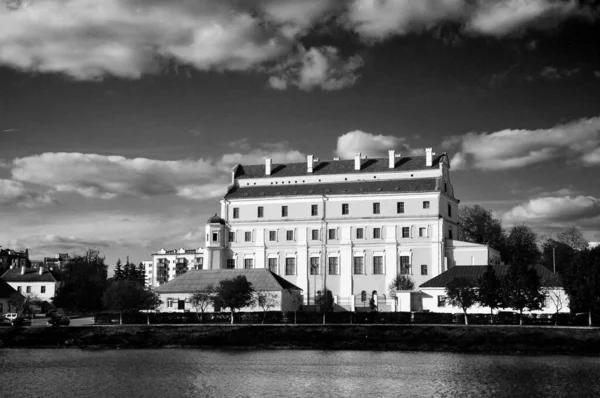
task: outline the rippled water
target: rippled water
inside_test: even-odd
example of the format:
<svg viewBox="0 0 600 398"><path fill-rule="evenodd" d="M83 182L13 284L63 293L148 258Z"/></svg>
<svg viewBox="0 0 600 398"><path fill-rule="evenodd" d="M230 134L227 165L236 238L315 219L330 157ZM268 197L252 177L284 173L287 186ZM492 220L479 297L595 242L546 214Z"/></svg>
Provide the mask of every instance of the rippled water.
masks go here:
<svg viewBox="0 0 600 398"><path fill-rule="evenodd" d="M353 351L314 351L185 350L181 349L88 351L43 349L39 350L0 350L0 397L230 397L393 397L474 397L489 396L516 397L521 396L600 397L600 359L587 357L551 356L496 356L444 353L420 353Z"/></svg>

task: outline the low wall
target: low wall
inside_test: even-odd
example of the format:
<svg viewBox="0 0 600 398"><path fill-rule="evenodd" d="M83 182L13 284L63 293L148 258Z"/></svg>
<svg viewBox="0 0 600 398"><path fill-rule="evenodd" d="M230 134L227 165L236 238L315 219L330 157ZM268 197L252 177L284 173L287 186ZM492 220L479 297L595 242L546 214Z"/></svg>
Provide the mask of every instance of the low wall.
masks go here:
<svg viewBox="0 0 600 398"><path fill-rule="evenodd" d="M99 326L15 329L11 328L0 328L0 345L5 348L46 348L51 347L104 348L219 347L244 347L264 349L279 348L348 350L442 351L484 353L530 353L600 355L600 333L599 329L540 327L497 326L395 325L189 325L181 326L135 325L131 326Z"/></svg>

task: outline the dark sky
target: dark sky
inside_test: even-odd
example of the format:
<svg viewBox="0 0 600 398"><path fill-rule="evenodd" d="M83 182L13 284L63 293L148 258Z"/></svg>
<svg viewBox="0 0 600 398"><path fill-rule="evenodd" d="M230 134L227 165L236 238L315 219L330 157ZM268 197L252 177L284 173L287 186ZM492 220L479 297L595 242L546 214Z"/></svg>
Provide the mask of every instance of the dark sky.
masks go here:
<svg viewBox="0 0 600 398"><path fill-rule="evenodd" d="M141 2L134 0L110 0L100 3L89 0L31 0L0 7L0 218L3 222L0 246L29 249L34 259L61 251L80 252L90 246L99 247L111 263L128 255L137 262L161 248L200 247L204 222L214 212L229 178L227 169L236 162L262 163L265 156L278 161L302 161L309 152L323 159L339 156L348 158L358 151L370 156L386 155L388 148L404 154L420 154L426 146L451 155L454 187L463 204L480 204L502 219L505 226L527 222L540 233L553 234L566 226L580 226L589 241L600 241L600 27L597 9L584 2L540 0L462 1L356 1L312 0L300 3L286 0Z"/></svg>

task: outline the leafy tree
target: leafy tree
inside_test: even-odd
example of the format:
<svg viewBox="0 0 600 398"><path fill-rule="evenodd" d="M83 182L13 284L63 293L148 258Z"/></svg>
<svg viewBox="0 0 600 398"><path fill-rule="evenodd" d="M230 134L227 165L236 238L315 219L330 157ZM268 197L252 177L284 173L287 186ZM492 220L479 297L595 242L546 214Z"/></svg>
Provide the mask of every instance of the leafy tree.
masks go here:
<svg viewBox="0 0 600 398"><path fill-rule="evenodd" d="M205 311L208 307L214 301L215 291L214 287L211 285L206 288L207 289L202 290L198 290L191 295L190 299L191 305L195 308L198 319L202 320ZM202 319L198 314L199 309L201 311Z"/></svg>
<svg viewBox="0 0 600 398"><path fill-rule="evenodd" d="M506 254L503 259L513 266L518 266L527 267L538 263L540 258L540 252L537 245L537 235L528 225L519 225L511 227L506 239Z"/></svg>
<svg viewBox="0 0 600 398"><path fill-rule="evenodd" d="M600 245L592 249L586 249L579 252L574 256L573 264L563 275L564 288L568 295L571 309L576 311L585 310L588 314L588 325L592 326L592 312L600 310Z"/></svg>
<svg viewBox="0 0 600 398"><path fill-rule="evenodd" d="M459 238L464 241L488 245L501 251L504 246L505 234L500 221L492 216L492 212L478 205L472 206L461 206L458 214L459 222Z"/></svg>
<svg viewBox="0 0 600 398"><path fill-rule="evenodd" d="M231 324L234 324L234 311L246 307L250 307L254 305L254 298L253 294L254 290L251 283L247 281L246 276L237 276L237 277L220 281L216 291L218 300L222 307L230 309L231 317Z"/></svg>
<svg viewBox="0 0 600 398"><path fill-rule="evenodd" d="M388 292L390 297L395 298L396 296L396 291L401 290L413 290L415 286L413 280L407 275L402 274L398 274L392 281L388 287Z"/></svg>
<svg viewBox="0 0 600 398"><path fill-rule="evenodd" d="M118 311L120 314L120 324L122 324L122 316L123 312L132 312L142 310L148 310L155 309L160 303L158 296L154 291L144 288L145 287L136 281L124 280L112 282L102 297L103 304L106 309Z"/></svg>
<svg viewBox="0 0 600 398"><path fill-rule="evenodd" d="M290 293L294 314L294 324L296 324L296 314L299 306L300 307L302 303L302 302L300 294L297 291L289 289L288 292Z"/></svg>
<svg viewBox="0 0 600 398"><path fill-rule="evenodd" d="M584 238L583 234L579 228L575 227L571 227L563 230L557 233L557 240L562 243L570 247L574 250L579 251L584 250L589 247L589 242Z"/></svg>
<svg viewBox="0 0 600 398"><path fill-rule="evenodd" d="M146 277L145 268L142 262L140 262L138 266L137 271L138 281L139 279L141 283L145 284L146 282Z"/></svg>
<svg viewBox="0 0 600 398"><path fill-rule="evenodd" d="M120 258L117 261L112 279L112 280L116 281L125 279L124 274L123 266L121 261Z"/></svg>
<svg viewBox="0 0 600 398"><path fill-rule="evenodd" d="M533 310L538 310L542 309L545 301L545 295L542 289L539 276L534 268L517 265L511 265L503 280L502 287L503 294L501 306L511 308L519 311L520 319L520 325L523 325L522 314L524 309Z"/></svg>
<svg viewBox="0 0 600 398"><path fill-rule="evenodd" d="M572 262L576 251L568 245L550 238L543 242L540 264L553 272L563 273Z"/></svg>
<svg viewBox="0 0 600 398"><path fill-rule="evenodd" d="M107 266L104 262L104 257L100 256L100 251L93 249L88 249L84 255L80 256L75 256L66 264L60 276L61 282L53 299L53 304L57 307L64 308L72 311L89 312L100 310L102 307L102 298L107 286Z"/></svg>
<svg viewBox="0 0 600 398"><path fill-rule="evenodd" d="M318 291L316 296L315 303L319 311L323 317L323 324L327 323L326 322L326 314L329 312L333 312L334 308L334 300L332 292L329 290L325 290L325 294L323 291Z"/></svg>
<svg viewBox="0 0 600 398"><path fill-rule="evenodd" d="M491 317L489 322L493 324L493 310L499 308L502 298L501 282L498 278L492 265L488 265L485 271L479 279L477 286L477 302L482 306L490 308Z"/></svg>
<svg viewBox="0 0 600 398"><path fill-rule="evenodd" d="M553 274L553 275L550 279L545 281L543 291L547 299L554 307L556 311L555 314L555 326L557 326L559 312L567 304L567 298L563 293L563 289L561 289L562 283L561 278L557 274Z"/></svg>
<svg viewBox="0 0 600 398"><path fill-rule="evenodd" d="M477 295L476 290L471 281L466 278L457 277L449 282L446 287L446 293L449 303L453 306L461 308L465 315L465 324L468 325L468 321L467 310L477 302Z"/></svg>
<svg viewBox="0 0 600 398"><path fill-rule="evenodd" d="M255 292L255 301L258 306L263 310L263 317L262 321L263 325L265 320L266 314L271 308L275 308L279 303L279 298L276 293L270 292L261 292Z"/></svg>

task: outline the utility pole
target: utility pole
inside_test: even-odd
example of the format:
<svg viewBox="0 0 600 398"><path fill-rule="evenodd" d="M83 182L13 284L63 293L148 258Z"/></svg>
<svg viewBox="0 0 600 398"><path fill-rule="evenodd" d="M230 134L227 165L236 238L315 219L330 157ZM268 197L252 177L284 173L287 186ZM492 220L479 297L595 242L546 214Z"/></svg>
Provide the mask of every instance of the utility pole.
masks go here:
<svg viewBox="0 0 600 398"><path fill-rule="evenodd" d="M555 262L555 247L553 246L553 273L556 273Z"/></svg>

